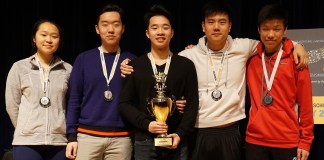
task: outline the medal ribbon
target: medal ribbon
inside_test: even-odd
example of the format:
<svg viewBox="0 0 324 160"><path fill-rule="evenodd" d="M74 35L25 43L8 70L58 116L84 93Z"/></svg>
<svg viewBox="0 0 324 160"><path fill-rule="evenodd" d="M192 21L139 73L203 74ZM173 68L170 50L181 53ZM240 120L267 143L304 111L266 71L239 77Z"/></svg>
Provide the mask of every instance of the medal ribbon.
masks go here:
<svg viewBox="0 0 324 160"><path fill-rule="evenodd" d="M109 77L108 79L108 77L106 65L103 51L102 46L98 47L100 53L100 57L102 66L103 73L106 80L108 89L109 89L109 85L114 75L116 68L120 55L120 48L118 48L117 53L114 59L113 65L111 69L111 71Z"/></svg>
<svg viewBox="0 0 324 160"><path fill-rule="evenodd" d="M214 82L216 87L216 91L217 90L221 77L224 64L226 57L227 59L227 55L226 51L222 53L221 63L217 69L216 70L216 66L214 65L210 51L209 50L211 49L208 49L208 52L207 52L209 59L213 74Z"/></svg>
<svg viewBox="0 0 324 160"><path fill-rule="evenodd" d="M269 78L266 67L265 60L265 51L263 51L262 56L262 63L263 73L265 77L267 87L267 91L270 91L272 87L275 75L281 58L283 52L282 47L283 46L281 46L275 62L273 70L271 74L270 79Z"/></svg>
<svg viewBox="0 0 324 160"><path fill-rule="evenodd" d="M159 73L158 72L157 70L155 61L153 57L153 55L150 51L149 56L149 58L151 61L152 68L155 75ZM164 69L164 74L167 76L169 68L171 61L172 54L171 52L168 56L165 68Z"/></svg>
<svg viewBox="0 0 324 160"><path fill-rule="evenodd" d="M48 71L44 68L42 66L40 61L38 57L38 52L37 55L35 57L36 60L39 68L40 76L41 83L43 92L46 97L48 97L48 93L47 90L48 92L49 76L49 69ZM53 60L53 58L50 64L51 66L51 64Z"/></svg>

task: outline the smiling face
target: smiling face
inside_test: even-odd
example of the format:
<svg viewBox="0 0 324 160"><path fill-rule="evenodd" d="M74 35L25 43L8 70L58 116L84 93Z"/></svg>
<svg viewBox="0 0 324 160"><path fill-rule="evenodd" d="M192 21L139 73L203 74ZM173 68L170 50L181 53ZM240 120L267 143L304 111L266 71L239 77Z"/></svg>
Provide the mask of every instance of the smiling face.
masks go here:
<svg viewBox="0 0 324 160"><path fill-rule="evenodd" d="M207 38L208 44L211 49L216 50L222 49L225 45L227 38L231 28L231 23L227 14L223 13L216 13L206 17L202 23L202 29L205 34Z"/></svg>
<svg viewBox="0 0 324 160"><path fill-rule="evenodd" d="M121 38L124 31L124 27L122 23L120 15L118 12L113 11L111 12L106 12L100 15L98 23L95 27L96 29L97 34L99 34L103 44L114 47L118 47L119 46L119 42Z"/></svg>
<svg viewBox="0 0 324 160"><path fill-rule="evenodd" d="M164 49L168 49L169 47L169 45L174 33L169 20L166 17L162 16L152 16L149 21L149 25L146 31L146 36L150 39L151 43L151 45L153 48Z"/></svg>
<svg viewBox="0 0 324 160"><path fill-rule="evenodd" d="M59 29L53 24L49 22L45 22L41 24L40 24L33 38L33 42L35 43L37 49L37 53L48 56L52 56L57 49L58 49L60 40L60 36Z"/></svg>
<svg viewBox="0 0 324 160"><path fill-rule="evenodd" d="M283 38L286 33L287 29L287 27L285 27L283 20L275 19L270 19L272 20L267 20L263 22L259 25L258 31L260 35L260 38L265 47L265 52L271 54L275 53L275 52L279 51L282 41Z"/></svg>

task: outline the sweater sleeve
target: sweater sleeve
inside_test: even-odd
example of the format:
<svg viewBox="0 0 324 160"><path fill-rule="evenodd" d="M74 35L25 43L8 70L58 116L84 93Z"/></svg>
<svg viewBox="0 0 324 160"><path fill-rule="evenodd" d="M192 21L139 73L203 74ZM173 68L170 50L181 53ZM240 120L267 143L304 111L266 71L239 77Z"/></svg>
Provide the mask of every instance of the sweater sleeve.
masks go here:
<svg viewBox="0 0 324 160"><path fill-rule="evenodd" d="M178 128L177 128L176 132L180 137L182 139L193 131L198 111L199 100L198 95L198 86L197 75L196 70L194 64L190 61L189 65L186 68L187 71L186 78L184 78L186 86L185 87L185 98L187 102L186 105L185 110L183 114L183 117Z"/></svg>
<svg viewBox="0 0 324 160"><path fill-rule="evenodd" d="M250 57L256 54L257 54L257 46L260 41L252 39L249 39L249 44L250 42L249 47L249 53L248 51L249 57Z"/></svg>
<svg viewBox="0 0 324 160"><path fill-rule="evenodd" d="M20 81L20 77L18 73L19 71L19 69L15 63L10 70L7 77L5 93L6 109L9 116L14 127L18 126L17 125L17 120L18 116L19 106L21 102L21 98L22 94L20 87L21 87Z"/></svg>
<svg viewBox="0 0 324 160"><path fill-rule="evenodd" d="M134 72L130 75L125 78L124 81L119 100L119 104L118 108L121 115L125 120L133 126L138 129L147 131L148 129L149 124L151 121L145 117L147 117L147 115L146 114L142 112L136 107L137 103L136 98L136 82L134 76L135 75L137 70L141 70L142 69L134 67ZM132 62L129 64L132 65Z"/></svg>
<svg viewBox="0 0 324 160"><path fill-rule="evenodd" d="M69 97L66 116L66 129L67 137L69 142L76 141L78 124L78 120L79 118L83 94L83 65L83 61L82 56L78 56L73 66L69 82Z"/></svg>
<svg viewBox="0 0 324 160"><path fill-rule="evenodd" d="M310 73L308 68L306 68L302 70L297 70L297 102L299 106L298 113L299 111L299 117L300 123L299 121L300 139L298 147L299 148L304 149L308 151L310 150L311 145L314 138L313 131L314 122L313 117L312 96L312 88L311 84Z"/></svg>

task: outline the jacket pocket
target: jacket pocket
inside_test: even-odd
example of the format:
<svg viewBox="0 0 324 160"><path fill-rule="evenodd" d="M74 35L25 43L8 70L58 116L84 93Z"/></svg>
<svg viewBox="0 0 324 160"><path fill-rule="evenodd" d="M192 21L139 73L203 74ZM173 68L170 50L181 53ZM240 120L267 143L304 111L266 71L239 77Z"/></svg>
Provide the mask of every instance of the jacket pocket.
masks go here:
<svg viewBox="0 0 324 160"><path fill-rule="evenodd" d="M51 128L51 133L56 134L65 134L66 132L66 125L65 112L62 110L54 108L53 111L53 113L51 115L50 122L52 123Z"/></svg>
<svg viewBox="0 0 324 160"><path fill-rule="evenodd" d="M256 138L270 140L282 140L286 141L293 140L298 140L299 137L298 132L299 132L297 124L291 119L288 116L284 111L277 110L273 110L259 109L256 114L254 119L252 119L252 120L248 126L247 130L247 134L252 135Z"/></svg>
<svg viewBox="0 0 324 160"><path fill-rule="evenodd" d="M24 134L44 133L45 131L46 116L44 111L41 110L44 108L37 108L30 110L30 111L27 115L28 118L27 119L23 127L22 132Z"/></svg>

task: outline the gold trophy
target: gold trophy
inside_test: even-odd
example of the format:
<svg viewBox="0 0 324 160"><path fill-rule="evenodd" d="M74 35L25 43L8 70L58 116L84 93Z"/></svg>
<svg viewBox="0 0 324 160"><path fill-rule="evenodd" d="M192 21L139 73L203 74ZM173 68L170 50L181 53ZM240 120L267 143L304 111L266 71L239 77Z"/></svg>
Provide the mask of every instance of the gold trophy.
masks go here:
<svg viewBox="0 0 324 160"><path fill-rule="evenodd" d="M156 120L157 122L161 122L166 123L167 118L172 115L173 112L175 107L173 107L174 105L174 101L170 98L165 96L164 92L165 92L166 87L165 83L166 79L166 75L162 72L158 72L160 73L154 75L156 82L155 88L157 93L156 97L152 98L148 103L149 105L148 109L149 111ZM168 137L167 138L167 133L163 133L165 134L158 134L154 141L155 146L172 146L172 138Z"/></svg>

